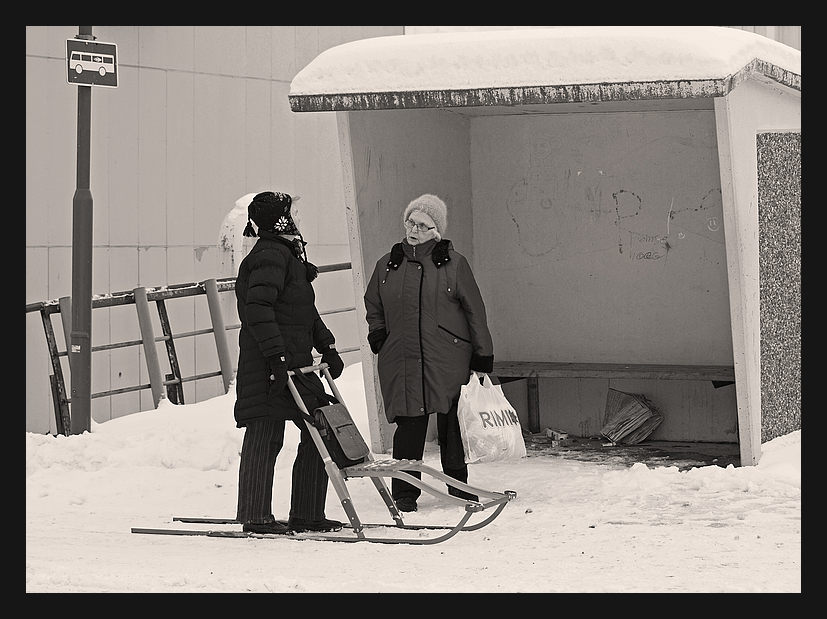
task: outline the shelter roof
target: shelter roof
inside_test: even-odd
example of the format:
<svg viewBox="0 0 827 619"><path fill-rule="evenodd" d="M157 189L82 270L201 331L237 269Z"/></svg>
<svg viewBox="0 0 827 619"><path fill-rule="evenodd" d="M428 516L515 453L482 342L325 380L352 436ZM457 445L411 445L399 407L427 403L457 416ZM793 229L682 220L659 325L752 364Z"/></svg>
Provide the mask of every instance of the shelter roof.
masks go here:
<svg viewBox="0 0 827 619"><path fill-rule="evenodd" d="M743 81L753 76L801 92L801 52L760 35L730 28L706 26L661 26L657 27L591 26L522 30L403 35L360 40L326 50L295 76L288 96L293 111L319 111L520 105L713 97L724 96Z"/></svg>

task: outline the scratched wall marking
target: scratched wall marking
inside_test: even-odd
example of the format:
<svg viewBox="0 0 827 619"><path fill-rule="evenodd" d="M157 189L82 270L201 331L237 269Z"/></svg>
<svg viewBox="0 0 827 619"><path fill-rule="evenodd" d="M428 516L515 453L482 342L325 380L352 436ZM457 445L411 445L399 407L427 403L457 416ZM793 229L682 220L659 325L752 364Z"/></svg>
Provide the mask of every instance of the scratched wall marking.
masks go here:
<svg viewBox="0 0 827 619"><path fill-rule="evenodd" d="M649 123L640 122L637 126L605 122L584 116L560 131L560 135L576 135L578 139L565 141L548 131L532 131L510 150L517 177L509 186L504 204L517 233L517 242L523 254L536 258L565 260L580 254L614 250L616 257L636 262L659 262L681 244L702 237L723 244L721 189L707 187L688 179L687 168L704 178L709 176L709 163L696 163L696 156L706 162L717 159L714 139L688 127L686 135L659 135L656 127L649 136ZM671 162L664 166L662 180L649 171L664 161Z"/></svg>

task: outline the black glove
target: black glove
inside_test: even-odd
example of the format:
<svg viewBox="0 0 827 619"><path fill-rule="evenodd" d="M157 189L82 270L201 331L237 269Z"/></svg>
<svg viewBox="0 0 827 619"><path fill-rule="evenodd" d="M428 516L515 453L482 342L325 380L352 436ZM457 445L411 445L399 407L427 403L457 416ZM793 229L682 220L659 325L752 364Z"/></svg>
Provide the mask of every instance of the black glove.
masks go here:
<svg viewBox="0 0 827 619"><path fill-rule="evenodd" d="M287 372L288 368L287 362L284 353L280 353L268 358L270 373L270 383L268 395L271 397L280 394L286 387L288 380L288 376Z"/></svg>
<svg viewBox="0 0 827 619"><path fill-rule="evenodd" d="M387 333L384 328L380 328L380 329L370 332L367 337L369 343L372 351L375 355L379 352L387 337Z"/></svg>
<svg viewBox="0 0 827 619"><path fill-rule="evenodd" d="M331 347L322 354L322 362L327 364L331 376L334 380L340 377L344 368L344 363L336 349L331 346Z"/></svg>
<svg viewBox="0 0 827 619"><path fill-rule="evenodd" d="M470 364L470 370L486 374L492 373L493 369L493 362L494 358L493 355L489 356L480 356L473 352Z"/></svg>

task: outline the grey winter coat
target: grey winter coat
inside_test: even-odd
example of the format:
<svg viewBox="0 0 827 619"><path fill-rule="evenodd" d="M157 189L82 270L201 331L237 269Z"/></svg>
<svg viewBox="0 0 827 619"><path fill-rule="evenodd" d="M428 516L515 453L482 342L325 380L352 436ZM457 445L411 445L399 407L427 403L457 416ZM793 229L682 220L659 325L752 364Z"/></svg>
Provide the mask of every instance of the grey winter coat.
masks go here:
<svg viewBox="0 0 827 619"><path fill-rule="evenodd" d="M447 413L463 384L467 383L471 370L490 373L493 367L493 343L487 324L485 306L467 259L454 250L450 240L430 241L413 247L405 239L378 261L364 296L371 347L378 355L378 371L387 420L392 423L397 416L419 416L434 412Z"/></svg>
<svg viewBox="0 0 827 619"><path fill-rule="evenodd" d="M278 394L270 394L270 360L284 353L289 369L308 366L313 364L312 350L314 346L321 353L336 340L322 321L315 306L315 292L306 275L305 263L298 258L291 242L271 233L259 230L259 239L240 265L235 287L238 312L241 322L239 337L239 356L234 413L238 427L244 427L248 421L265 418L292 419L298 415L299 410L287 387ZM302 382L296 381L297 387L309 409L328 402L316 402ZM321 380L313 373L306 376L321 388Z"/></svg>

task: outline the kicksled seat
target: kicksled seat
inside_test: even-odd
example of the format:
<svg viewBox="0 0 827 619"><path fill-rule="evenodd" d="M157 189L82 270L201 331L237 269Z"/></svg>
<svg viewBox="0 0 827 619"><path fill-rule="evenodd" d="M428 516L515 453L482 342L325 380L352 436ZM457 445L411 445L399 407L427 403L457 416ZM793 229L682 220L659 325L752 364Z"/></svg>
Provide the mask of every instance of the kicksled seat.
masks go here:
<svg viewBox="0 0 827 619"><path fill-rule="evenodd" d="M320 370L333 393L331 401L345 404L325 363L289 372L288 386L304 418L307 427L321 455L331 483L349 520L349 525L339 534L299 534L293 536L258 534L227 528L207 529L132 528L132 533L166 535L196 535L212 537L246 537L279 538L305 540L309 539L344 542L369 542L389 544L436 544L447 540L462 531L476 531L491 523L517 494L512 491L494 492L460 482L425 464L420 460L398 460L390 458L375 458L368 449L361 463L341 467L336 463L320 430L317 416L307 411L294 383L295 371L304 374ZM383 478L395 478L403 480L444 502L463 508L464 513L456 525L437 525L405 524ZM384 524L362 523L345 483L352 478L370 478L388 510L393 523ZM414 470L458 489L479 496L477 501L458 498L410 474ZM435 535L428 537L382 537L370 535L365 531L381 528L394 530L435 531ZM225 525L240 524L235 519L219 518L175 517L173 521L211 525ZM357 434L357 439L364 442L348 414L348 429ZM485 513L483 518L469 525L473 514Z"/></svg>

